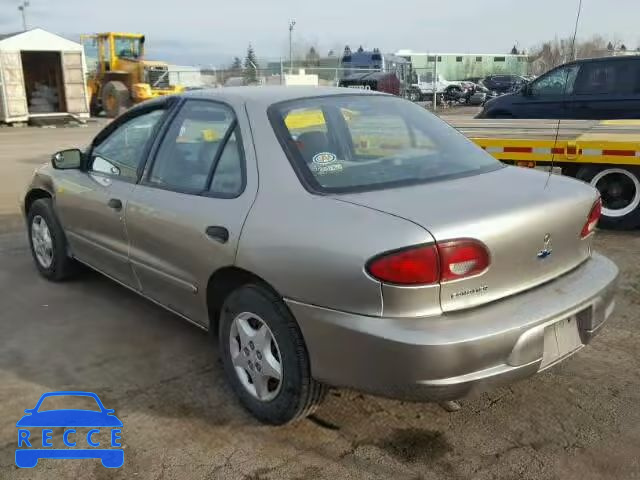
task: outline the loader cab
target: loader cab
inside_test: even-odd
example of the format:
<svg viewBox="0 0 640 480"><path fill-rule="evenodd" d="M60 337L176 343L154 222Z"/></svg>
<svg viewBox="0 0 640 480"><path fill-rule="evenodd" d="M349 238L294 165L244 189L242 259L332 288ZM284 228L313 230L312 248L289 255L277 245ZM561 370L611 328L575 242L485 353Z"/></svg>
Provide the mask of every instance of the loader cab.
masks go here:
<svg viewBox="0 0 640 480"><path fill-rule="evenodd" d="M134 34L102 33L104 34L87 35L83 35L81 40L84 47L88 70L90 74L94 74L115 71L124 71L132 73L132 62L138 70L144 57L144 45L145 39L144 35Z"/></svg>

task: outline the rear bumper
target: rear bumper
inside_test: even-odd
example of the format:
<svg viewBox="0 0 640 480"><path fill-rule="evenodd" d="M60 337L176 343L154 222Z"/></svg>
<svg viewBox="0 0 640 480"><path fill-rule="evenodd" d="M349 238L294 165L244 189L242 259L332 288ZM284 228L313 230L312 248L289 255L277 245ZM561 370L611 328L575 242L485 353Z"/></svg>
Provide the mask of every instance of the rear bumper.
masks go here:
<svg viewBox="0 0 640 480"><path fill-rule="evenodd" d="M391 398L432 401L457 399L498 384L509 383L532 375L541 370L545 341L545 327L568 318L575 319L579 336L577 347L552 363L557 363L587 344L598 332L613 310L618 269L613 262L595 253L592 258L574 270L548 283L517 295L479 307L433 317L413 318L379 318L346 313L287 300L288 305L300 325L310 355L312 376L331 385L348 387Z"/></svg>

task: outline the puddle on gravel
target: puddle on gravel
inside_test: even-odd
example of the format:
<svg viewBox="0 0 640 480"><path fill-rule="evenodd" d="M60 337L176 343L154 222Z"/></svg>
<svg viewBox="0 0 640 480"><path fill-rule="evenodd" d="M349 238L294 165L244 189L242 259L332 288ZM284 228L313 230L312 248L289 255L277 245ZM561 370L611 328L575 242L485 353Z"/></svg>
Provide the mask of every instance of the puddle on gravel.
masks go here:
<svg viewBox="0 0 640 480"><path fill-rule="evenodd" d="M442 432L412 428L395 430L391 435L376 443L377 446L395 457L405 461L413 462L417 460L436 460L452 450L451 446L445 438Z"/></svg>

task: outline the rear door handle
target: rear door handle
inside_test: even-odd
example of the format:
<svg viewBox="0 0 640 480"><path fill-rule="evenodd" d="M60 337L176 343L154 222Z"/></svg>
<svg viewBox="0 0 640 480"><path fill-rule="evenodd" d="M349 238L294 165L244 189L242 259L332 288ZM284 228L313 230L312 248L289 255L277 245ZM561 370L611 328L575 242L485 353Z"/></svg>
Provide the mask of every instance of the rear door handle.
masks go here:
<svg viewBox="0 0 640 480"><path fill-rule="evenodd" d="M205 231L208 236L214 240L224 244L229 240L229 231L225 227L219 226L208 226Z"/></svg>
<svg viewBox="0 0 640 480"><path fill-rule="evenodd" d="M113 199L109 199L108 204L109 207L117 211L120 211L122 208L122 202L120 199L112 198Z"/></svg>

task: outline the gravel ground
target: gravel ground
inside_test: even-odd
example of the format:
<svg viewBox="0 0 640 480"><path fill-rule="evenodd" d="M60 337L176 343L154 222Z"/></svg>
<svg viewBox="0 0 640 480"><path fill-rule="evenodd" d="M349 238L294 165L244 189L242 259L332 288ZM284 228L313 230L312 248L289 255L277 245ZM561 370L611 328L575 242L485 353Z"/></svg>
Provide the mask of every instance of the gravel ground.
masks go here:
<svg viewBox="0 0 640 480"><path fill-rule="evenodd" d="M56 149L86 143L98 127L78 129L0 129L0 385L0 479L92 479L115 478L156 479L301 479L312 478L477 479L640 479L640 334L637 329L640 298L639 233L598 232L597 249L617 262L622 274L617 309L601 335L590 345L565 362L533 378L462 402L463 410L449 414L437 406L385 400L344 390L334 390L313 418L280 429L259 425L240 407L225 382L216 349L203 332L98 275L88 272L76 281L54 285L41 280L32 265L14 200L32 170ZM113 408L124 424L125 465L119 470L104 469L97 460L42 460L34 470L19 470L13 465L18 432L14 424L43 392L66 389L96 391L107 408Z"/></svg>

